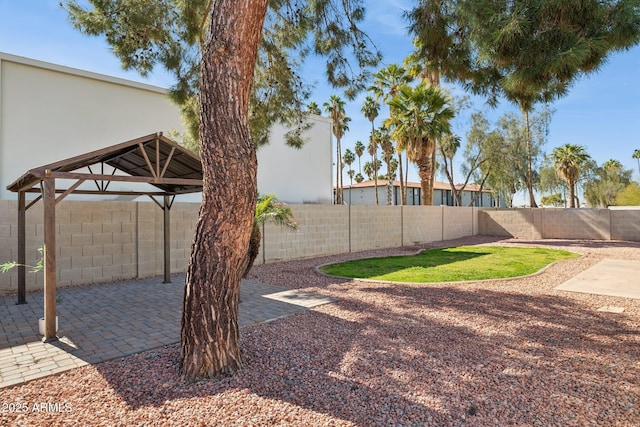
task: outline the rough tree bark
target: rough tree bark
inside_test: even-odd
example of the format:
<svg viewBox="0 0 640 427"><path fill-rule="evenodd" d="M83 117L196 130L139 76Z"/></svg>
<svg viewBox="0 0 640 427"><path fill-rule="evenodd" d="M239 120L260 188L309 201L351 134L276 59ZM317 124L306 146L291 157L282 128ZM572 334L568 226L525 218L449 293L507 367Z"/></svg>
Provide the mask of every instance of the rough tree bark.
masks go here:
<svg viewBox="0 0 640 427"><path fill-rule="evenodd" d="M569 189L570 207L571 208L575 208L575 181L572 180L568 182Z"/></svg>
<svg viewBox="0 0 640 427"><path fill-rule="evenodd" d="M234 372L242 366L239 342L238 313L239 290L254 218L257 189L256 179L257 163L254 144L251 138L247 120L249 98L260 37L269 0L217 0L212 3L210 30L204 47L200 75L200 150L204 174L203 196L186 278L181 333L181 373L187 379L205 378Z"/></svg>
<svg viewBox="0 0 640 427"><path fill-rule="evenodd" d="M435 141L425 138L423 141L423 146L418 158L415 158L414 161L418 169L418 174L421 181L422 205L431 206L433 205L433 187L434 183L433 178L434 176L433 171L434 165L432 161L432 153L435 149Z"/></svg>
<svg viewBox="0 0 640 427"><path fill-rule="evenodd" d="M260 225L254 226L251 234L247 257L247 261L246 266L243 273L242 278L246 279L259 253L260 248L261 244L262 234L260 230Z"/></svg>

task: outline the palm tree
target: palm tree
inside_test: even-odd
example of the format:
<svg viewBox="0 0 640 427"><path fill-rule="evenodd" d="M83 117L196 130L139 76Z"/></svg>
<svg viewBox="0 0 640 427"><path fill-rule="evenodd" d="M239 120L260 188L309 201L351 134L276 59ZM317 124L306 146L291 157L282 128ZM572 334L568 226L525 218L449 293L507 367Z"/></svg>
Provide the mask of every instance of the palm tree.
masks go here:
<svg viewBox="0 0 640 427"><path fill-rule="evenodd" d="M586 152L584 146L569 144L565 145L554 149L551 154L553 161L553 166L561 177L567 182L569 189L570 208L575 208L575 184L579 177L582 167L590 157Z"/></svg>
<svg viewBox="0 0 640 427"><path fill-rule="evenodd" d="M414 88L407 86L401 87L397 95L387 103L392 107L394 114L385 124L392 129L392 136L397 142L400 150L406 150L408 158L416 164L421 181L422 201L424 205L433 205L433 191L432 168L436 166L432 161L432 156L438 138L450 134L450 122L455 114L450 106L450 98L440 89L423 82Z"/></svg>
<svg viewBox="0 0 640 427"><path fill-rule="evenodd" d="M353 169L349 168L347 172L347 174L350 178L349 197L349 205L351 205L352 193L353 179L355 175L355 171Z"/></svg>
<svg viewBox="0 0 640 427"><path fill-rule="evenodd" d="M367 96L361 110L365 116L371 123L372 128L370 135L370 142L367 148L368 152L372 156L374 164L375 164L377 157L377 144L375 140L375 127L374 122L379 113L380 105L377 100L371 96ZM376 170L374 177L375 197L376 205L378 205L377 173Z"/></svg>
<svg viewBox="0 0 640 427"><path fill-rule="evenodd" d="M353 180L354 172L351 168L351 164L355 161L355 155L351 150L347 148L344 153L342 161L343 161L343 163L347 165L348 169L347 174L349 175L350 179L350 185L351 187L353 183ZM351 199L351 192L352 190L350 186L349 193L350 199ZM351 200L350 201L349 199L349 204L351 204Z"/></svg>
<svg viewBox="0 0 640 427"><path fill-rule="evenodd" d="M370 145L368 143L367 149L368 153L372 156L371 164L371 168L372 174L374 180L375 196L375 200L377 206L379 204L378 189L378 183L377 185L379 166L378 168L379 161L377 158L377 141L375 137L375 133L372 134ZM366 168L367 164L365 162L365 174L366 172Z"/></svg>
<svg viewBox="0 0 640 427"><path fill-rule="evenodd" d="M377 99L381 98L386 102L395 97L401 87L409 83L413 80L412 76L408 74L406 69L394 63L386 67L381 69L373 75L374 79L374 84L368 89L376 94ZM402 161L402 150L396 143L396 150L398 154L399 175L401 194L401 204L406 204L406 193L404 189L404 183ZM390 118L393 118L394 114L393 108L390 104L389 111Z"/></svg>
<svg viewBox="0 0 640 427"><path fill-rule="evenodd" d="M260 249L262 235L261 234L261 227L267 222L274 222L275 224L293 229L297 229L297 224L294 220L292 210L286 204L276 201L276 196L272 194L268 194L263 196L258 196L250 241L247 256L247 263L244 270L243 278L247 278L248 274L252 267Z"/></svg>
<svg viewBox="0 0 640 427"><path fill-rule="evenodd" d="M344 108L345 103L341 98L336 95L331 95L329 101L324 103L325 111L329 114L332 121L332 129L333 133L336 138L336 204L342 204L342 186L341 173L342 169L341 148L341 139L349 128L348 125L351 119L346 116Z"/></svg>
<svg viewBox="0 0 640 427"><path fill-rule="evenodd" d="M317 104L316 102L312 102L308 104L307 109L308 113L317 115L321 115L321 110Z"/></svg>
<svg viewBox="0 0 640 427"><path fill-rule="evenodd" d="M373 162L371 161L367 161L364 165L363 170L365 174L368 178L370 180L372 180L374 175L373 164Z"/></svg>
<svg viewBox="0 0 640 427"><path fill-rule="evenodd" d="M639 175L640 177L640 149L635 149L633 153L632 158L637 160L638 164L638 169Z"/></svg>
<svg viewBox="0 0 640 427"><path fill-rule="evenodd" d="M387 204L392 206L393 202L393 174L391 168L391 163L393 159L394 149L388 130L383 127L376 131L377 137L375 138L379 141L383 154L383 159L386 164L387 168L387 177L388 181L387 190Z"/></svg>
<svg viewBox="0 0 640 427"><path fill-rule="evenodd" d="M359 173L362 173L361 160L361 156L364 154L365 148L364 144L360 141L356 141L354 149L355 153L358 158L359 166Z"/></svg>

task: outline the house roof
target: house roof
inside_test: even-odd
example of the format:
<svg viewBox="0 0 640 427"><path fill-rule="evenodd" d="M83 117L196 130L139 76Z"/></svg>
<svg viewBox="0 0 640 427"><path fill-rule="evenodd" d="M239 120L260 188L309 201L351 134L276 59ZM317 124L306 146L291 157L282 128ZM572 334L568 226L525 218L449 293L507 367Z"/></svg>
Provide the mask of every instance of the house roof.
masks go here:
<svg viewBox="0 0 640 427"><path fill-rule="evenodd" d="M122 143L31 169L6 188L10 191L40 192L39 184L44 179L50 177L55 178L77 180L77 183L66 189L56 189L56 192L68 194L72 192L84 194L143 194L156 195L161 194L170 195L192 193L202 191L202 166L199 157L159 133L154 133ZM144 183L149 184L157 188L161 192L109 190L109 184L113 181ZM77 187L85 181L95 181L97 190L78 190ZM112 166L113 170L110 174L104 172L104 165ZM89 172L77 172L87 167ZM92 167L99 167L99 172L93 170Z"/></svg>
<svg viewBox="0 0 640 427"><path fill-rule="evenodd" d="M362 182L344 186L345 189L352 188L356 189L359 188L370 188L375 186L374 181L364 181ZM436 190L450 190L451 188L450 184L442 182L436 181L435 180L433 188ZM473 184L467 184L465 187L465 191L480 191L480 186ZM407 182L407 188L420 188L421 186L419 182ZM378 186L386 186L388 182L387 180L378 180ZM400 181L393 181L393 185L396 187L400 187ZM458 189L462 188L462 184L456 184L456 188ZM483 191L489 191L488 187L484 187Z"/></svg>

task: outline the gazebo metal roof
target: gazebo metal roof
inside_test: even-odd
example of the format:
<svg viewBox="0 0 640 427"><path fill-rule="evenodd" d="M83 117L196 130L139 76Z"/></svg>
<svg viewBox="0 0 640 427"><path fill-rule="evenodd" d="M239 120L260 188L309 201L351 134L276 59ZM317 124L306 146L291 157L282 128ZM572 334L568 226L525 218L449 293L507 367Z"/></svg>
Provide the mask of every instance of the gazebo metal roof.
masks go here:
<svg viewBox="0 0 640 427"><path fill-rule="evenodd" d="M96 182L96 190L78 190L74 188L71 192L83 194L98 194L171 195L199 192L202 190L202 168L200 159L192 153L159 133L155 133L122 143L31 169L6 188L14 192L41 192L39 185L49 170L48 177ZM152 185L161 191L133 191L109 190L108 183L113 181L147 183ZM112 166L113 170L110 174L104 172L104 165ZM89 172L76 172L87 167ZM56 189L57 194L69 189ZM91 168L100 167L100 172L95 171Z"/></svg>
<svg viewBox="0 0 640 427"><path fill-rule="evenodd" d="M56 313L56 260L55 205L70 194L149 196L164 212L164 281L170 283L170 210L176 195L202 191L203 181L202 164L198 157L159 133L155 133L122 143L31 169L6 188L18 194L18 304L26 303L26 270L24 266L26 258L26 210L42 198L44 205L44 245L45 341L57 340L55 323ZM135 190L109 188L113 181L148 184L153 187ZM26 193L41 193L36 199L26 204ZM93 182L95 186L81 186L86 182ZM159 195L163 198L162 203L157 199Z"/></svg>

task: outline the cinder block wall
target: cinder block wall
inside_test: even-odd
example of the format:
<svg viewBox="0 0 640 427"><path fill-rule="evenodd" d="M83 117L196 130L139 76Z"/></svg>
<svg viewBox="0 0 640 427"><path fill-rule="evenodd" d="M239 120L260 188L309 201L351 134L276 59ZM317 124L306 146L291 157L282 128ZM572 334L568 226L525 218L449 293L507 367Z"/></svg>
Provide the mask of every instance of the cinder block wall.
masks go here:
<svg viewBox="0 0 640 427"><path fill-rule="evenodd" d="M68 202L56 205L56 230L57 264L58 269L57 280L60 287L90 282L105 282L137 276L136 258L136 204L128 202ZM27 227L36 222L38 228L42 227L43 208L41 202L28 209ZM27 248L31 249L36 248L43 244L43 236L39 233L37 243L27 239ZM12 214L18 215L15 209ZM30 236L28 228L26 236Z"/></svg>
<svg viewBox="0 0 640 427"><path fill-rule="evenodd" d="M352 238L351 249L355 252L372 249L401 247L402 243L402 233L401 208L398 206L378 206L374 209L370 206L356 205L358 206L351 206L351 234Z"/></svg>
<svg viewBox="0 0 640 427"><path fill-rule="evenodd" d="M476 227L477 220L475 219L477 216L477 212L476 208L466 208L446 206L442 206L443 231L442 240L449 240L477 234Z"/></svg>
<svg viewBox="0 0 640 427"><path fill-rule="evenodd" d="M403 245L408 246L442 240L443 232L443 226L442 207L438 206L402 206L403 220Z"/></svg>
<svg viewBox="0 0 640 427"><path fill-rule="evenodd" d="M261 263L314 257L381 248L389 248L419 244L442 240L444 235L454 238L477 234L477 208L452 208L446 211L443 207L403 206L351 206L350 211L348 206L312 205L291 205L299 230L294 231L271 224L266 224L263 233L263 242L256 263ZM451 232L443 233L442 227L447 222L452 228ZM443 220L443 215L450 215L448 220Z"/></svg>
<svg viewBox="0 0 640 427"><path fill-rule="evenodd" d="M268 223L264 228L262 249L255 263L305 258L378 248L407 246L479 234L530 239L546 238L640 240L640 210L568 209L505 209L407 206L377 206L290 205L300 229L294 231ZM140 277L156 276L163 274L163 212L154 202L80 201L65 201L56 207L56 220L58 285L62 287L78 284L103 282ZM198 203L175 203L171 210L171 272L184 272L187 268L199 207ZM0 200L0 263L17 259L17 201ZM34 265L41 259L37 249L43 245L43 215L41 203L37 203L27 211L27 264ZM0 294L16 292L17 286L17 269L0 276ZM41 289L43 282L43 273L27 273L27 290Z"/></svg>
<svg viewBox="0 0 640 427"><path fill-rule="evenodd" d="M618 240L625 240L640 241L640 210L610 210L611 222L611 239Z"/></svg>
<svg viewBox="0 0 640 427"><path fill-rule="evenodd" d="M611 231L610 211L606 209L538 209L542 214L542 238L569 239L584 239L607 240L611 239Z"/></svg>
<svg viewBox="0 0 640 427"><path fill-rule="evenodd" d="M408 206L338 206L310 205L290 205L300 229L294 231L267 223L263 230L263 243L256 264L336 254L380 248L405 246L471 235L477 233L477 208L461 208ZM66 200L56 207L56 223L58 286L63 287L77 284L107 282L124 279L155 276L163 274L163 212L154 202L78 201ZM171 210L171 272L184 272L187 268L199 207L198 203L175 203ZM0 263L17 259L17 201L0 200ZM43 245L43 218L42 205L39 201L27 211L27 264L35 265L40 257L37 249ZM17 290L17 269L5 274L0 274L0 293L11 293ZM43 282L43 273L28 273L27 278L27 290L41 289Z"/></svg>
<svg viewBox="0 0 640 427"><path fill-rule="evenodd" d="M349 235L348 206L318 205L290 205L296 222L298 226L298 230L292 230L269 223L263 228L263 240L260 252L256 260L256 264L262 263L343 253L349 252Z"/></svg>
<svg viewBox="0 0 640 427"><path fill-rule="evenodd" d="M0 264L10 261L17 261L17 202L13 202L0 200ZM41 257L36 249L42 246L43 238L43 228L37 224L42 224L42 210L39 211L34 207L27 211L26 220L27 221L26 230L27 235L26 242L26 263L29 265L35 265ZM10 273L0 274L0 294L7 289L17 290L17 272L11 271ZM43 286L43 273L31 273L27 275L27 285L29 289ZM35 231L39 232L38 236Z"/></svg>
<svg viewBox="0 0 640 427"><path fill-rule="evenodd" d="M578 239L601 240L621 240L640 241L640 211L634 210L582 209L568 209L547 208L543 209L516 209L512 210L498 209L481 209L478 215L478 234L511 237L526 239Z"/></svg>
<svg viewBox="0 0 640 427"><path fill-rule="evenodd" d="M509 210L503 209L481 209L478 213L478 233L482 235L487 235L503 237L515 237L525 239L541 239L541 234L539 217L533 214L534 209L513 209Z"/></svg>
<svg viewBox="0 0 640 427"><path fill-rule="evenodd" d="M156 276L163 274L163 212L154 202L81 201L65 201L56 206L57 285L61 287L79 284L107 282L125 279ZM182 272L186 270L199 205L191 203L176 203L171 210L171 272ZM17 260L17 201L0 200L0 263ZM37 203L27 210L26 221L27 265L35 265L40 258L38 250L43 244L43 208L41 203ZM17 291L17 268L0 275L0 294ZM43 273L27 273L27 290L41 289L43 283Z"/></svg>

